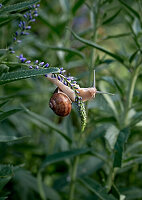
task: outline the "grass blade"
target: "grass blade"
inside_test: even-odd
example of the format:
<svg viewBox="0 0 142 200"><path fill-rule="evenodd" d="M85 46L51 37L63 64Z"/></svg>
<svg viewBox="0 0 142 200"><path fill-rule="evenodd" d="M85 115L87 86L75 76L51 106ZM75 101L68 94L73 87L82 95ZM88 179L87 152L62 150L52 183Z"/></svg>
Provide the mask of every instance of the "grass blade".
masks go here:
<svg viewBox="0 0 142 200"><path fill-rule="evenodd" d="M0 121L2 121L9 117L10 116L22 110L20 109L11 109L13 110L6 111L1 113L0 116Z"/></svg>
<svg viewBox="0 0 142 200"><path fill-rule="evenodd" d="M3 13L8 13L18 11L29 8L31 6L39 2L39 0L30 0L28 1L27 1L11 5L5 6L0 9L0 14Z"/></svg>
<svg viewBox="0 0 142 200"><path fill-rule="evenodd" d="M115 198L111 195L107 194L106 190L97 182L89 177L85 177L80 179L81 183L82 183L91 191L101 200L115 200Z"/></svg>
<svg viewBox="0 0 142 200"><path fill-rule="evenodd" d="M127 128L124 129L119 132L119 134L117 140L115 144L114 150L115 150L114 154L114 158L113 167L121 167L122 161L122 156L124 148L124 144L128 141L127 140L130 133L129 129Z"/></svg>
<svg viewBox="0 0 142 200"><path fill-rule="evenodd" d="M125 62L124 61L121 57L109 51L97 44L91 41L84 39L79 36L74 32L71 30L70 30L72 34L76 39L85 44L92 47L97 49L101 51L114 58L121 63Z"/></svg>
<svg viewBox="0 0 142 200"><path fill-rule="evenodd" d="M45 75L49 73L53 73L54 71L54 73L59 72L59 69L57 68L50 68L46 69L42 69L36 70L38 69L27 70L23 70L14 72L10 72L2 74L1 78L0 79L0 85L15 81L19 80L33 77L41 75Z"/></svg>
<svg viewBox="0 0 142 200"><path fill-rule="evenodd" d="M123 1L121 0L118 1L126 8L136 17L139 19L140 19L140 17L138 13L139 12L137 12L131 7Z"/></svg>
<svg viewBox="0 0 142 200"><path fill-rule="evenodd" d="M40 170L42 170L47 166L53 163L54 163L67 159L74 157L79 155L88 153L88 152L91 150L87 148L85 149L75 149L68 151L66 151L62 152L53 154L48 156L43 162L40 168Z"/></svg>

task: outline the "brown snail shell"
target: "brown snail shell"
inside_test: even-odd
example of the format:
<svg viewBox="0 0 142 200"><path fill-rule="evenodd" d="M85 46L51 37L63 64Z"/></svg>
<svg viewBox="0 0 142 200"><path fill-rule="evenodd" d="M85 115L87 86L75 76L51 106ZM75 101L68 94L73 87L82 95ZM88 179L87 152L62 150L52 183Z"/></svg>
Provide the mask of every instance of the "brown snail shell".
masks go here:
<svg viewBox="0 0 142 200"><path fill-rule="evenodd" d="M66 116L71 112L72 107L71 103L72 105L72 103L69 97L58 88L57 88L51 98L49 104L50 108L59 116L65 117Z"/></svg>

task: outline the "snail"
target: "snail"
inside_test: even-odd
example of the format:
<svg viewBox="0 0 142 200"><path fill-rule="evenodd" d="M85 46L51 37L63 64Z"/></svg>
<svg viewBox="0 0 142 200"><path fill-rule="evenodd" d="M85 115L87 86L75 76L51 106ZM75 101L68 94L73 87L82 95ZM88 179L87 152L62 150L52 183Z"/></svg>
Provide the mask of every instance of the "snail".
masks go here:
<svg viewBox="0 0 142 200"><path fill-rule="evenodd" d="M50 99L49 104L50 108L58 115L64 117L68 115L71 111L72 107L72 102L69 97L58 88L57 87L54 93Z"/></svg>
<svg viewBox="0 0 142 200"><path fill-rule="evenodd" d="M50 100L49 105L52 110L58 115L63 117L68 115L71 111L72 106L72 102L75 102L75 99L76 95L74 91L75 90L73 90L55 77L52 77L52 74L49 74L47 77L51 82L57 86L58 86L54 92ZM78 91L78 94L81 98L83 102L90 100L94 98L96 93L104 94L108 94L113 95L113 94L105 92L97 91L97 89L95 87L95 69L94 72L94 83L93 87L87 88L80 88L79 85L76 85L77 87L76 91Z"/></svg>

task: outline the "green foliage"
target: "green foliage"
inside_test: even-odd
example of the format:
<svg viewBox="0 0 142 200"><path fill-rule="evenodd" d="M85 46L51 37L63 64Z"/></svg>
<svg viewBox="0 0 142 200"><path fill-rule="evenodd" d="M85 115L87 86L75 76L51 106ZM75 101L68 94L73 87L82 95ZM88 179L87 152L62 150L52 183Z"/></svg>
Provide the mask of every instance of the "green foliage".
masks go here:
<svg viewBox="0 0 142 200"><path fill-rule="evenodd" d="M10 199L31 200L124 200L142 200L142 194L142 104L142 90L141 86L142 76L142 52L141 48L142 34L142 4L140 0L135 1L113 0L80 0L72 1L64 0L42 1L39 9L38 0L23 1L15 0L1 0L0 5L0 200ZM49 100L56 87L46 77L49 73L75 91L76 102L72 104L72 110L70 115L63 118L55 115L49 107ZM98 91L114 93L114 96L96 94L95 98L90 101L82 102L77 91L77 84L82 88L93 87L93 71L96 70L96 87ZM66 70L65 75L62 71L62 67ZM75 78L70 82L69 76Z"/></svg>
<svg viewBox="0 0 142 200"><path fill-rule="evenodd" d="M23 79L29 78L41 75L45 75L49 73L52 73L59 72L59 69L57 68L52 68L48 69L40 69L36 70L38 69L28 70L21 70L14 72L3 73L1 77L0 78L0 85L15 81L17 81Z"/></svg>

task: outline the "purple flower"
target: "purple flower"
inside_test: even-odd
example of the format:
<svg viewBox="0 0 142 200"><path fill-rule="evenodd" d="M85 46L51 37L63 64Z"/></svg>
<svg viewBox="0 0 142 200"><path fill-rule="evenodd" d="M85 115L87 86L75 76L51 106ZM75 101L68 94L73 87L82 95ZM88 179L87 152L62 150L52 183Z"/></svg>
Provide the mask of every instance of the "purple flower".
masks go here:
<svg viewBox="0 0 142 200"><path fill-rule="evenodd" d="M41 62L40 65L43 66L44 64L44 62Z"/></svg>
<svg viewBox="0 0 142 200"><path fill-rule="evenodd" d="M27 15L26 14L22 15L25 17L23 18L27 18Z"/></svg>
<svg viewBox="0 0 142 200"><path fill-rule="evenodd" d="M48 74L45 74L45 77L48 77Z"/></svg>
<svg viewBox="0 0 142 200"><path fill-rule="evenodd" d="M27 63L25 64L30 64L32 62L29 60L25 62Z"/></svg>
<svg viewBox="0 0 142 200"><path fill-rule="evenodd" d="M21 28L23 24L22 25L22 21L20 21L19 26L19 28Z"/></svg>
<svg viewBox="0 0 142 200"><path fill-rule="evenodd" d="M9 50L13 50L13 47L9 47Z"/></svg>
<svg viewBox="0 0 142 200"><path fill-rule="evenodd" d="M26 29L27 30L31 29L31 26L27 26Z"/></svg>
<svg viewBox="0 0 142 200"><path fill-rule="evenodd" d="M16 37L14 37L13 40L16 41Z"/></svg>
<svg viewBox="0 0 142 200"><path fill-rule="evenodd" d="M0 8L2 8L2 4L0 4Z"/></svg>
<svg viewBox="0 0 142 200"><path fill-rule="evenodd" d="M36 69L39 69L39 66L36 66Z"/></svg>
<svg viewBox="0 0 142 200"><path fill-rule="evenodd" d="M32 19L29 21L34 22L36 21L36 19Z"/></svg>
<svg viewBox="0 0 142 200"><path fill-rule="evenodd" d="M18 36L18 32L16 30L15 34L16 38Z"/></svg>
<svg viewBox="0 0 142 200"><path fill-rule="evenodd" d="M23 54L20 54L19 58L21 58L19 59L23 58Z"/></svg>
<svg viewBox="0 0 142 200"><path fill-rule="evenodd" d="M44 66L45 68L49 67L49 63L48 63Z"/></svg>
<svg viewBox="0 0 142 200"><path fill-rule="evenodd" d="M59 82L61 79L59 75L58 78Z"/></svg>
<svg viewBox="0 0 142 200"><path fill-rule="evenodd" d="M34 67L30 66L29 65L29 69L32 69Z"/></svg>
<svg viewBox="0 0 142 200"><path fill-rule="evenodd" d="M36 59L35 64L38 64L38 60L37 61Z"/></svg>
<svg viewBox="0 0 142 200"><path fill-rule="evenodd" d="M22 63L26 61L26 58L21 58L20 60Z"/></svg>
<svg viewBox="0 0 142 200"><path fill-rule="evenodd" d="M40 7L40 4L37 4L36 6L37 8Z"/></svg>
<svg viewBox="0 0 142 200"><path fill-rule="evenodd" d="M15 52L13 49L10 53L14 54Z"/></svg>

